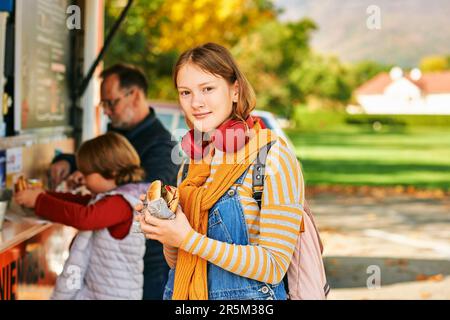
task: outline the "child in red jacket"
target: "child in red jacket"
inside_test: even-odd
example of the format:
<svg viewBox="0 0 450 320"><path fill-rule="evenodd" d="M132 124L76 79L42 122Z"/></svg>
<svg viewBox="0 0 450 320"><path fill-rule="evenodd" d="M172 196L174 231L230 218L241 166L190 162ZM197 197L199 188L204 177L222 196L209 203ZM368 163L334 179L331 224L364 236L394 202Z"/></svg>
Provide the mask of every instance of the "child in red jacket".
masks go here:
<svg viewBox="0 0 450 320"><path fill-rule="evenodd" d="M36 215L51 221L74 227L82 231L76 237L70 250L70 255L52 297L56 299L141 299L143 282L143 257L145 250L145 239L142 234L129 232L133 222L133 208L147 184L136 184L144 177L144 172L141 168L138 154L128 141L118 133L107 133L82 144L77 154L77 166L84 176L86 187L91 191L92 195L83 196L66 193L47 192L42 189L34 189L18 192L15 196L16 202L29 208L34 208ZM80 275L84 275L83 283L78 286L68 285L73 266L79 267ZM124 282L128 283L125 289L120 288Z"/></svg>
<svg viewBox="0 0 450 320"><path fill-rule="evenodd" d="M54 222L65 224L81 230L93 230L107 228L115 239L122 239L128 234L133 218L133 209L127 201L120 195L113 195L106 197L92 205L88 205L89 201L97 194L113 190L119 186L129 183L142 181L143 171L140 167L140 161L136 152L126 139L116 133L107 133L107 134L86 142L80 147L77 156L77 164L85 179L86 187L91 191L92 195L75 195L68 193L61 193L46 191L42 189L31 189L20 192L15 195L16 202L29 208L34 208L36 215Z"/></svg>

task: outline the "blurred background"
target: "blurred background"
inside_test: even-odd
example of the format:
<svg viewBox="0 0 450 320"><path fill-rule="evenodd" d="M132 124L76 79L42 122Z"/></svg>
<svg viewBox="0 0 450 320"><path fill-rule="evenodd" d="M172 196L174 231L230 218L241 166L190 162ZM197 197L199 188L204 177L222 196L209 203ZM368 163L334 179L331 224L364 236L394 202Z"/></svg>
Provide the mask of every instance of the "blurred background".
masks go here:
<svg viewBox="0 0 450 320"><path fill-rule="evenodd" d="M81 142L104 132L108 121L99 105L100 71L118 62L138 65L149 79L148 97L158 116L171 132L186 128L171 77L173 65L182 51L207 42L217 42L230 49L257 93L257 115L271 128L287 139L302 165L306 184L306 193L323 239L325 265L332 290L329 299L450 299L450 18L450 2L446 0L34 0L0 0L0 168L0 187L11 189L19 177L42 181L48 187L48 165L56 154L75 151ZM0 288L0 299L46 299L62 266L73 231L15 214L9 208L0 231Z"/></svg>
<svg viewBox="0 0 450 320"><path fill-rule="evenodd" d="M172 67L180 53L187 48L209 41L219 42L231 49L257 92L257 108L273 112L281 121L295 145L307 173L308 185L316 185L405 186L449 190L450 172L449 134L450 114L450 22L446 17L450 4L445 0L422 1L377 1L380 11L381 24L379 30L369 30L366 22L372 16L366 12L372 1L301 1L240 1L152 1L141 0L136 2L105 56L105 66L124 61L142 66L151 81L149 98L159 100L177 100L171 77ZM106 1L106 31L116 19L124 1ZM411 71L417 72L415 79L411 79Z"/></svg>
<svg viewBox="0 0 450 320"><path fill-rule="evenodd" d="M450 2L443 0L366 0L227 0L165 1L139 0L135 4L105 57L105 66L121 61L141 65L150 80L149 97L154 100L175 101L176 97L171 78L172 67L178 55L184 50L208 41L217 42L229 47L257 91L257 109L272 112L292 142L303 167L309 197L325 243L325 262L332 289L330 299L450 299L450 61ZM125 1L107 1L105 27L107 31L117 18ZM374 269L380 271L381 287L368 285Z"/></svg>

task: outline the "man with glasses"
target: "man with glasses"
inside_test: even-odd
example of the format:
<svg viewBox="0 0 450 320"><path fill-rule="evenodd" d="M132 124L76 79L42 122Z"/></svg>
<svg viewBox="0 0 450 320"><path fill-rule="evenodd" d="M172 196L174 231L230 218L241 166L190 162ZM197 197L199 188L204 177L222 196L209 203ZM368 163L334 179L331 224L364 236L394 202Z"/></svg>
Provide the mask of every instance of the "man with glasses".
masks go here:
<svg viewBox="0 0 450 320"><path fill-rule="evenodd" d="M101 105L105 114L110 120L108 130L117 132L125 136L135 148L140 157L142 166L146 172L146 181L150 182L159 179L165 184L176 185L176 178L179 167L171 160L172 150L178 145L156 116L154 110L147 104L146 95L148 85L144 74L135 67L122 64L118 64L104 70L101 74ZM156 240L146 240L146 252L144 258L144 299L161 299L167 279L169 268L164 259L162 245ZM50 174L54 187L67 178L73 181L83 183L83 177L76 169L75 157L71 154L62 154L54 158L50 169Z"/></svg>

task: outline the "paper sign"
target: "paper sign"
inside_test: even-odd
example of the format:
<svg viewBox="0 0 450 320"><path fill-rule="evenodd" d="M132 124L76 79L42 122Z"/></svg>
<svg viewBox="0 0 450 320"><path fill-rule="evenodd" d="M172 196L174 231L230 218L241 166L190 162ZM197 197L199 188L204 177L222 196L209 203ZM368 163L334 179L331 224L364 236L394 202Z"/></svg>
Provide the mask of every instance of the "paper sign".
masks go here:
<svg viewBox="0 0 450 320"><path fill-rule="evenodd" d="M7 149L6 156L7 161L6 168L7 174L16 173L22 172L23 165L22 152L22 148L13 148L11 149Z"/></svg>

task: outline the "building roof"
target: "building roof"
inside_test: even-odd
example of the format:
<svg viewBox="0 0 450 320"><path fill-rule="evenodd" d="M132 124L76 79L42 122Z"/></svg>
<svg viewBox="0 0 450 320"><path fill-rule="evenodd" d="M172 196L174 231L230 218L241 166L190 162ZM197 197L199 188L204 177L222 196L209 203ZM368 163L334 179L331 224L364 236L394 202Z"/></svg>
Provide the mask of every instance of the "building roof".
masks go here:
<svg viewBox="0 0 450 320"><path fill-rule="evenodd" d="M444 72L426 73L422 75L420 79L417 81L412 80L409 74L404 77L420 88L424 94L439 94L446 93L450 94L450 71L446 71ZM390 85L393 81L388 73L384 72L379 74L362 85L354 91L358 95L374 95L383 94L386 87Z"/></svg>

